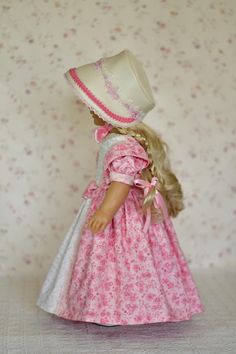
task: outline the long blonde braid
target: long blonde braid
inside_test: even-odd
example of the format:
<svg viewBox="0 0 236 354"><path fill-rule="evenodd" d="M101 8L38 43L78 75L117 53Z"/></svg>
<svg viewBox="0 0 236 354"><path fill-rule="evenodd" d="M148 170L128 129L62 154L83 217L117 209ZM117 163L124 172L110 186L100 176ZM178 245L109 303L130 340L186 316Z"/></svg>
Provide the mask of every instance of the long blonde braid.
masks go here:
<svg viewBox="0 0 236 354"><path fill-rule="evenodd" d="M156 176L158 180L158 186L153 186L149 191L143 200L142 208L144 212L150 207L153 217L156 217L157 223L163 220L162 210L154 208L153 202L157 189L165 200L169 215L173 217L176 217L180 211L184 209L183 196L182 188L176 176L171 170L170 163L168 158L169 146L161 138L154 129L142 122L138 122L135 126L126 128L114 127L111 132L129 135L135 138L144 148L147 153L150 163L141 173L141 178L150 182L152 177Z"/></svg>

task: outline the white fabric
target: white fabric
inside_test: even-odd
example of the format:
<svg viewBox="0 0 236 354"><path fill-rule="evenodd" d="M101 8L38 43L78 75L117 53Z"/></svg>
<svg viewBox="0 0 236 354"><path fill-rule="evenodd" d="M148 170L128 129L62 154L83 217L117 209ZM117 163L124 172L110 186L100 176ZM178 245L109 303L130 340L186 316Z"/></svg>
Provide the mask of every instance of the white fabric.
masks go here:
<svg viewBox="0 0 236 354"><path fill-rule="evenodd" d="M142 63L135 56L130 50L126 49L109 56L97 58L92 62L86 63L82 65L68 69L64 74L65 79L72 87L75 93L88 107L105 120L115 126L121 126L125 127L134 125L139 121L143 120L147 113L155 107L155 101L150 84ZM92 95L114 114L120 116L133 118L133 110L140 112L133 122L121 121L115 119L105 110L100 107L80 86L71 75L70 69L75 69L76 76L81 80L83 85L85 85ZM115 98L112 96L110 84L115 90ZM94 64L101 61L101 71ZM108 81L107 83L108 87L105 84L105 76ZM129 111L132 106L132 113ZM123 100L119 97L122 96Z"/></svg>
<svg viewBox="0 0 236 354"><path fill-rule="evenodd" d="M60 301L61 291L65 284L69 279L68 275L70 274L71 268L73 266L72 262L74 258L74 252L76 252L80 237L80 232L84 224L86 217L91 202L91 198L86 200L83 200L76 216L66 235L59 248L59 250L50 267L47 274L38 298L37 301L37 305L44 309L46 311L53 313L56 309Z"/></svg>
<svg viewBox="0 0 236 354"><path fill-rule="evenodd" d="M59 247L59 249L48 270L38 296L36 303L37 305L46 311L52 313L56 311L63 297L63 291L65 291L66 287L70 280L71 271L75 257L74 255L78 248L81 232L84 225L91 202L91 199L82 200L82 198L80 207L74 220ZM102 139L97 161L96 178L97 185L101 182L103 170L103 163L106 152L110 149L112 145L120 142L126 139L126 136L113 133Z"/></svg>

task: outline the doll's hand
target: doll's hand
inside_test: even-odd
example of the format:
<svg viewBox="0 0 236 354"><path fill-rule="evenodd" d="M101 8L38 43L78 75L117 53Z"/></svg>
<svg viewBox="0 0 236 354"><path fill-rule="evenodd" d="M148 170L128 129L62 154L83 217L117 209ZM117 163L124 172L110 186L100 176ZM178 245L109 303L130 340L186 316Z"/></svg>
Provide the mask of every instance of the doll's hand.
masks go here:
<svg viewBox="0 0 236 354"><path fill-rule="evenodd" d="M89 220L88 219L87 225L91 230L94 234L98 232L100 232L104 230L110 221L111 221L109 216L103 211L101 209L97 209L95 213L93 214Z"/></svg>
<svg viewBox="0 0 236 354"><path fill-rule="evenodd" d="M131 185L126 184L122 182L112 181L109 187L106 192L103 200L99 207L91 218L88 222L88 227L90 227L93 233L99 232L104 230L107 225L112 219L115 214L124 202L129 192Z"/></svg>

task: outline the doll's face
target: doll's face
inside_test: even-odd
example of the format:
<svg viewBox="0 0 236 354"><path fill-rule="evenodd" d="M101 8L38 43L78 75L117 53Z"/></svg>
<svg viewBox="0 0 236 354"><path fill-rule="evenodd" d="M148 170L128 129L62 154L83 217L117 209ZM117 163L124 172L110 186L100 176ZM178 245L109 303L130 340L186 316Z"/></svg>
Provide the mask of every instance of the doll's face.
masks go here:
<svg viewBox="0 0 236 354"><path fill-rule="evenodd" d="M106 122L92 111L91 109L90 112L90 113L94 120L94 124L100 126L104 125Z"/></svg>

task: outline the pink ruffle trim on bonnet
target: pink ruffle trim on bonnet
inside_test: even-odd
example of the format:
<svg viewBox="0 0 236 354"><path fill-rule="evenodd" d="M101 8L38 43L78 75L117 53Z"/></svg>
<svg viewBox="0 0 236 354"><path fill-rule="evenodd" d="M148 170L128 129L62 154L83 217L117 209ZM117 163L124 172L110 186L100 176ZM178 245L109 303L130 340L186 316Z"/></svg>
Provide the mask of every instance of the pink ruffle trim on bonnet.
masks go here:
<svg viewBox="0 0 236 354"><path fill-rule="evenodd" d="M88 88L79 78L75 70L75 68L73 68L69 70L69 72L71 76L74 81L87 96L101 109L108 115L115 120L126 123L135 121L137 120L131 117L126 117L120 116L112 112L95 96Z"/></svg>

